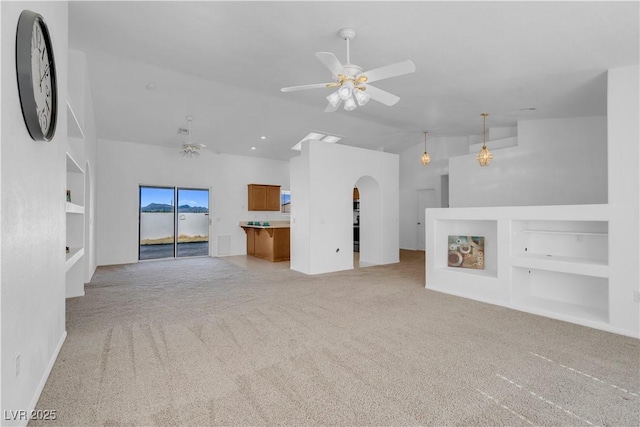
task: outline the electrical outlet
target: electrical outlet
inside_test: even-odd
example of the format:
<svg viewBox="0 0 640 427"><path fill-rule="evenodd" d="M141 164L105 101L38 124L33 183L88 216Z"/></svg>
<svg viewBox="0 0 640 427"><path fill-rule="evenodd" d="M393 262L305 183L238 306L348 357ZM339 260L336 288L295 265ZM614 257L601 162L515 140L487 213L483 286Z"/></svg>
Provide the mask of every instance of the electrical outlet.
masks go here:
<svg viewBox="0 0 640 427"><path fill-rule="evenodd" d="M583 240L583 235L581 234L576 234L576 242L582 242Z"/></svg>
<svg viewBox="0 0 640 427"><path fill-rule="evenodd" d="M636 290L634 290L634 302L636 303L640 303L640 291Z"/></svg>
<svg viewBox="0 0 640 427"><path fill-rule="evenodd" d="M16 373L16 377L19 376L20 372L20 354L19 352L16 356L15 361Z"/></svg>

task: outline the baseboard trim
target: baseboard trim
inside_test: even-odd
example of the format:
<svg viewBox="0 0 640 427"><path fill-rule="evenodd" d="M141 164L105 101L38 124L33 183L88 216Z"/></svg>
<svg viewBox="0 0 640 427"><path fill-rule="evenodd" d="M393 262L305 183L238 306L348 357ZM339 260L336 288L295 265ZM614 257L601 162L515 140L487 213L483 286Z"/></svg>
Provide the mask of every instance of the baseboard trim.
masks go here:
<svg viewBox="0 0 640 427"><path fill-rule="evenodd" d="M31 401L28 408L27 413L31 413L35 408L55 363L62 347L67 336L67 331L65 330L58 343L44 373ZM20 423L20 426L27 426L29 420L25 420L24 423Z"/></svg>

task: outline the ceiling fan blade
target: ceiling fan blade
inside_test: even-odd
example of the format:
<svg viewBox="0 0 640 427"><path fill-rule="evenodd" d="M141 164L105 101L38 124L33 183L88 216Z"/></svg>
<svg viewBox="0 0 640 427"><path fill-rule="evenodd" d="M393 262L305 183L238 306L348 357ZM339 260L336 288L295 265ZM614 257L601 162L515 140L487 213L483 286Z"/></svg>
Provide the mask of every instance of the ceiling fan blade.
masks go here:
<svg viewBox="0 0 640 427"><path fill-rule="evenodd" d="M316 57L332 72L333 76L337 78L339 74L345 74L344 67L333 53L327 52L316 52Z"/></svg>
<svg viewBox="0 0 640 427"><path fill-rule="evenodd" d="M407 74L415 72L416 70L415 64L410 60L406 60L401 62L385 66L368 71L363 73L358 76L359 77L363 75L367 77L366 83L370 83L384 79Z"/></svg>
<svg viewBox="0 0 640 427"><path fill-rule="evenodd" d="M400 99L399 97L390 93L372 86L366 85L365 93L369 95L371 98L388 106L392 106L396 104Z"/></svg>
<svg viewBox="0 0 640 427"><path fill-rule="evenodd" d="M325 88L330 86L327 86L333 83L320 83L318 84L303 85L299 86L287 87L281 89L282 92L287 92L303 90L310 89Z"/></svg>

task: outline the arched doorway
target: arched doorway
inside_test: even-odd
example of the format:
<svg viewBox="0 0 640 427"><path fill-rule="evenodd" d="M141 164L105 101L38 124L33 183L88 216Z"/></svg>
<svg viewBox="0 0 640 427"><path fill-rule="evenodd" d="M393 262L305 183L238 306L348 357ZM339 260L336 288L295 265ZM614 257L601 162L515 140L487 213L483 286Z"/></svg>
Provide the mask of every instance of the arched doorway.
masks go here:
<svg viewBox="0 0 640 427"><path fill-rule="evenodd" d="M381 188L377 180L370 176L363 176L356 181L354 188L358 188L358 194L359 198L358 202L359 210L358 214L359 242L358 246L359 252L359 267L363 267L382 264L383 262L383 244L382 233L383 209Z"/></svg>

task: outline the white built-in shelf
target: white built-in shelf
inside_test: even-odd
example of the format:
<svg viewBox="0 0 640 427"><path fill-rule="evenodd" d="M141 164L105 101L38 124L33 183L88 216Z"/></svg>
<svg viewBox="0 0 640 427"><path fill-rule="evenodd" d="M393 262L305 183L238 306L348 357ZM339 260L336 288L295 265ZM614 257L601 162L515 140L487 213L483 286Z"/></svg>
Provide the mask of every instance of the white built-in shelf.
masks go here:
<svg viewBox="0 0 640 427"><path fill-rule="evenodd" d="M66 213L75 214L84 214L84 207L70 202L66 202Z"/></svg>
<svg viewBox="0 0 640 427"><path fill-rule="evenodd" d="M497 272L494 270L489 270L473 269L469 268L451 267L445 267L435 268L439 271L444 272L449 272L455 274L467 274L471 276L477 276L495 278L497 277Z"/></svg>
<svg viewBox="0 0 640 427"><path fill-rule="evenodd" d="M84 254L84 248L70 248L70 250L66 255L66 271L70 270L72 266L78 262L82 257Z"/></svg>
<svg viewBox="0 0 640 427"><path fill-rule="evenodd" d="M511 265L517 267L541 269L552 271L575 274L579 274L605 278L609 276L609 270L608 265L604 261L565 256L530 254L531 255L515 256L511 258Z"/></svg>
<svg viewBox="0 0 640 427"><path fill-rule="evenodd" d="M65 203L66 223L66 246L70 248L69 252L66 255L65 267L66 271L65 283L66 288L65 293L67 298L79 296L84 294L84 263L82 262L84 258L84 227L85 199L84 190L85 178L83 169L74 158L72 154L68 151L66 154L66 182L67 198ZM65 194L61 194L60 197L65 197ZM70 196L71 201L68 201Z"/></svg>
<svg viewBox="0 0 640 427"><path fill-rule="evenodd" d="M606 236L609 234L606 232L580 231L567 231L545 230L538 230L526 229L519 232L524 233L549 234L554 234L577 235L585 235L602 236Z"/></svg>
<svg viewBox="0 0 640 427"><path fill-rule="evenodd" d="M607 323L609 320L607 310L555 300L534 296L529 296L513 302L512 307L519 310L550 317L558 318L564 320L583 320Z"/></svg>

